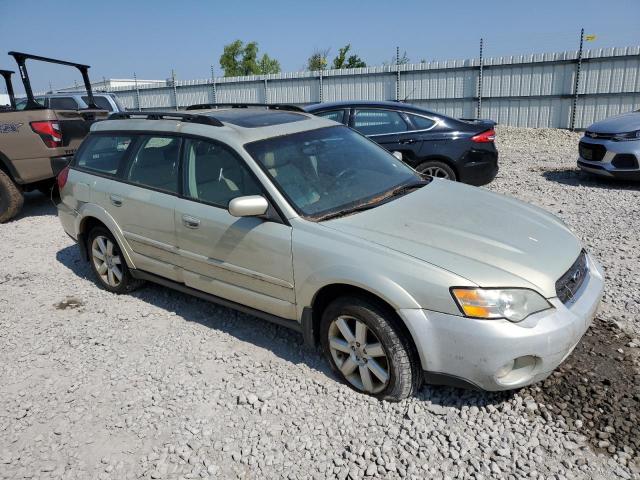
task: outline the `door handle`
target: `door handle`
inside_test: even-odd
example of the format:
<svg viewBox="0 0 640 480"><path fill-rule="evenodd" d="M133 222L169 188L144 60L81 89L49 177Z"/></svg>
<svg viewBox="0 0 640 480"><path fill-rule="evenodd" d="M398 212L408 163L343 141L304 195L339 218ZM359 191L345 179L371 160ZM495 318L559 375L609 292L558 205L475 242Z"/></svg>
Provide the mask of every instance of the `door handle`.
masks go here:
<svg viewBox="0 0 640 480"><path fill-rule="evenodd" d="M187 215L183 215L182 218L183 225L188 228L195 229L199 228L200 224L200 220L194 217L189 216Z"/></svg>
<svg viewBox="0 0 640 480"><path fill-rule="evenodd" d="M118 207L122 206L123 202L122 198L116 195L110 195L110 200L113 205L117 207Z"/></svg>
<svg viewBox="0 0 640 480"><path fill-rule="evenodd" d="M416 140L414 139L404 139L399 141L400 144L412 144L416 142Z"/></svg>

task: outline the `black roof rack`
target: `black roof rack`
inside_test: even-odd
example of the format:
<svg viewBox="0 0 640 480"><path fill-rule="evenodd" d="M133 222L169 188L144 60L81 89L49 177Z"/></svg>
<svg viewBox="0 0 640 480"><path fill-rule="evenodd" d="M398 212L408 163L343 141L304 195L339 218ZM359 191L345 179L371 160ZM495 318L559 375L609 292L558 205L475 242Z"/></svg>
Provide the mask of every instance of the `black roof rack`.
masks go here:
<svg viewBox="0 0 640 480"><path fill-rule="evenodd" d="M264 107L270 110L290 111L297 112L306 113L304 109L295 105L289 104L278 104L256 103L206 103L202 104L196 104L186 107L186 110L200 110L207 109L230 108L241 108Z"/></svg>
<svg viewBox="0 0 640 480"><path fill-rule="evenodd" d="M44 107L37 102L34 97L31 85L26 66L26 60L32 60L74 67L78 69L82 76L88 98L87 104L90 109L99 109L94 100L92 89L88 74L88 70L90 66L82 64L61 60L20 52L11 51L7 54L13 56L19 67L19 71L23 82L27 98L27 103L24 110L43 109Z"/></svg>
<svg viewBox="0 0 640 480"><path fill-rule="evenodd" d="M219 127L225 126L221 121L211 116L195 114L175 112L140 111L115 112L109 116L108 120L129 119L164 120L179 120L183 122L195 123Z"/></svg>
<svg viewBox="0 0 640 480"><path fill-rule="evenodd" d="M11 79L11 75L16 72L8 70L0 70L0 74L4 79L6 85L7 93L9 97L10 103L10 110L16 110L16 105L14 92Z"/></svg>

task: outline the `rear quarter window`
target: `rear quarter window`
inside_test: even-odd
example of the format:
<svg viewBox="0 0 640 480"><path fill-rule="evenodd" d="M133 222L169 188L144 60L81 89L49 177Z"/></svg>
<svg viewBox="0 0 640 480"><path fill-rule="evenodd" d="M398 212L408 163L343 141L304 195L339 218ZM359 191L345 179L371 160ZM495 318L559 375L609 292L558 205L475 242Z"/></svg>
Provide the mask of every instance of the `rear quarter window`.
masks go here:
<svg viewBox="0 0 640 480"><path fill-rule="evenodd" d="M122 161L125 157L133 141L133 136L125 135L91 135L86 139L75 160L75 167L109 175L116 175Z"/></svg>

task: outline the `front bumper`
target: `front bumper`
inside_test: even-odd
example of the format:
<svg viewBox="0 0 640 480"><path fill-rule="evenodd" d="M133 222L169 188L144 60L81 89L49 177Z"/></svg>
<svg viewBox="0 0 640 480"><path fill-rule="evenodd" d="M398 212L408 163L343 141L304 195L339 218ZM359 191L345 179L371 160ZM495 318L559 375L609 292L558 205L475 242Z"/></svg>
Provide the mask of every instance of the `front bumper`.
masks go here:
<svg viewBox="0 0 640 480"><path fill-rule="evenodd" d="M494 391L513 389L543 380L569 356L590 325L596 313L604 288L603 270L592 258L588 257L589 275L572 301L564 304L556 298L549 300L555 308L531 316L518 324L505 320L480 320L426 310L414 309L403 309L398 311L408 327L418 349L423 369L439 378L449 378L451 384L470 384L483 390ZM511 374L499 377L500 369L517 359L528 359L516 365Z"/></svg>
<svg viewBox="0 0 640 480"><path fill-rule="evenodd" d="M600 153L595 159L582 157L582 151L578 158L577 163L578 168L586 172L605 177L632 180L640 180L640 140L636 141L616 141L605 139L594 139L584 136L580 142L580 151L584 145L587 147L587 154L591 148L598 148Z"/></svg>

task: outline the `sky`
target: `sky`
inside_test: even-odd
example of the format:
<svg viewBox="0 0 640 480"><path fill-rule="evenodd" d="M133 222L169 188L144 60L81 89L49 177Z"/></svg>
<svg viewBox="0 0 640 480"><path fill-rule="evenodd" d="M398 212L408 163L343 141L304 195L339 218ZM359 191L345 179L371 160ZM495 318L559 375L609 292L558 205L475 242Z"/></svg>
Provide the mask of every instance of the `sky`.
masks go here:
<svg viewBox="0 0 640 480"><path fill-rule="evenodd" d="M218 61L224 45L237 39L258 42L260 51L278 59L284 72L303 70L309 55L316 49L330 49L330 62L341 46L350 43L353 51L370 65L379 65L394 58L396 45L406 52L411 61L461 59L478 56L479 38L484 37L486 57L578 49L580 28L597 36L596 40L585 44L587 48L640 45L640 0L561 0L423 1L275 0L264 1L164 0L0 0L0 68L15 70L15 61L4 52L15 50L89 64L91 78L133 78L134 71L139 79L167 79L174 68L178 79L210 78L212 64L217 77L223 75ZM28 68L35 91L71 86L81 76L70 68L34 65Z"/></svg>

